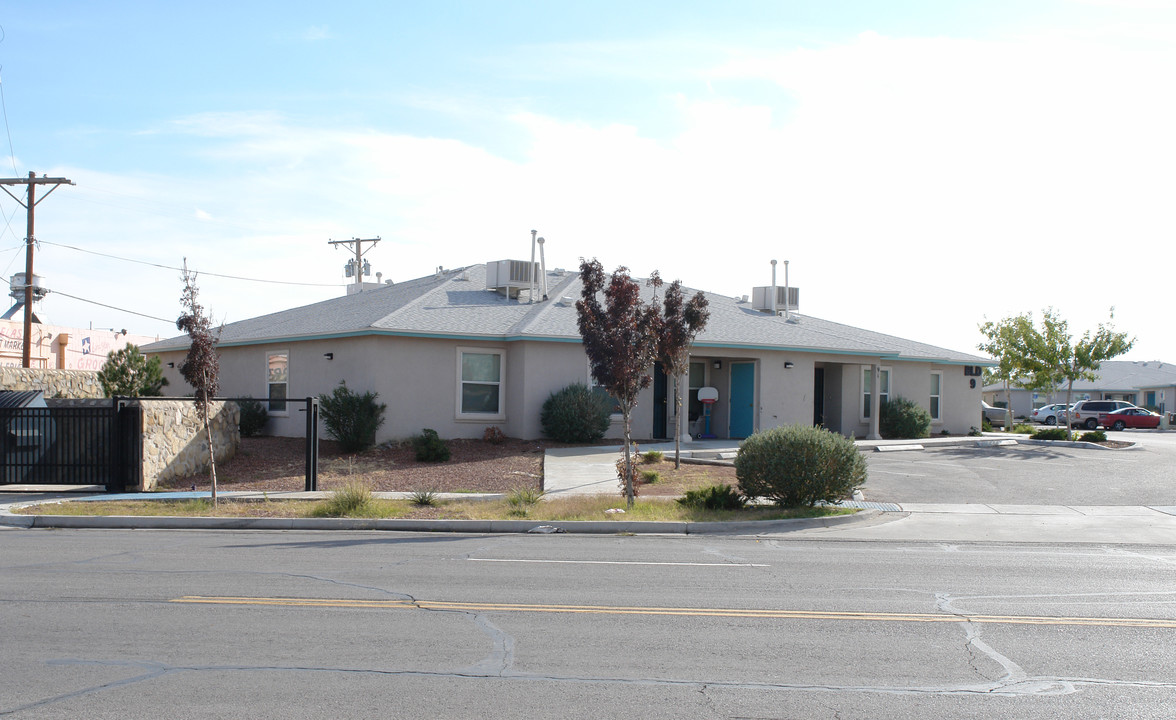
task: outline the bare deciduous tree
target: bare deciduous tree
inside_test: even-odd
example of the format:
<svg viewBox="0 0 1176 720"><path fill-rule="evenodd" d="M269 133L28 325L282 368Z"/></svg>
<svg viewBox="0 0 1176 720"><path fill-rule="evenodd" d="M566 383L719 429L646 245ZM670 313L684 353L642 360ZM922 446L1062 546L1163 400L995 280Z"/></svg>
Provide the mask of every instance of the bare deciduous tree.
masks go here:
<svg viewBox="0 0 1176 720"><path fill-rule="evenodd" d="M216 350L219 334L213 334L211 321L205 314L204 309L198 300L198 289L195 283L196 273L188 271L185 257L183 267L184 288L181 299L184 311L177 321L177 328L188 333L191 341L187 356L179 368L182 375L195 391L195 403L198 415L202 422L210 455L211 500L215 506L217 502L217 489L215 459L210 417L210 405L218 390L219 358Z"/></svg>

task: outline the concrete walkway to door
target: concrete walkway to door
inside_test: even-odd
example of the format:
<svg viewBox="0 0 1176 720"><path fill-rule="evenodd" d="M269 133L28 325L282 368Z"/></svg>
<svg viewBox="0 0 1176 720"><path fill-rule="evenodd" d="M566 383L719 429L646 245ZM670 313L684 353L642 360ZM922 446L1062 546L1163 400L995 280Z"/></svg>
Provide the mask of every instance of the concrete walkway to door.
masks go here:
<svg viewBox="0 0 1176 720"><path fill-rule="evenodd" d="M544 490L547 497L581 494L614 494L620 491L616 465L622 451L622 445L608 445L549 449L545 451L544 470ZM738 450L738 440L702 440L682 444L682 456L710 459L733 459ZM674 450L673 442L647 443L640 443L640 452L657 450L672 458Z"/></svg>

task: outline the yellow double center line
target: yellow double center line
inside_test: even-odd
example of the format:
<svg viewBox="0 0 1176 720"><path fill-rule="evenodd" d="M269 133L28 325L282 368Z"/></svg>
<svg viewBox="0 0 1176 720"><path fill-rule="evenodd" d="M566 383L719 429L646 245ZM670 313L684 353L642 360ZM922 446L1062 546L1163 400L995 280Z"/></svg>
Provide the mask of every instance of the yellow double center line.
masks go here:
<svg viewBox="0 0 1176 720"><path fill-rule="evenodd" d="M169 601L175 603L228 605L380 609L418 609L444 611L488 612L511 612L704 617L752 618L795 620L871 621L886 622L954 623L964 621L995 624L1053 625L1176 629L1176 619L991 615L964 615L765 609L648 607L457 602L421 600L355 600L331 598L282 598L215 596L185 596Z"/></svg>

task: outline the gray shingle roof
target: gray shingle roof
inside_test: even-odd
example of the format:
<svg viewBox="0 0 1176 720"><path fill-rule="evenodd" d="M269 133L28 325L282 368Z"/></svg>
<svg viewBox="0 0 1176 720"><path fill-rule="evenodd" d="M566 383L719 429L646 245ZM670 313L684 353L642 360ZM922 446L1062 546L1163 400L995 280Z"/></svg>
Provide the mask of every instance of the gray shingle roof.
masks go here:
<svg viewBox="0 0 1176 720"><path fill-rule="evenodd" d="M417 335L466 338L525 339L580 342L575 305L582 287L577 272L548 273L549 301L529 303L525 290L517 300L486 289L485 265L476 265L426 277L229 324L222 329L221 344L225 346L276 342L323 337L369 334ZM697 337L696 347L763 348L884 356L896 359L927 360L961 364L988 364L988 359L795 313L789 320L758 311L728 296L706 293L712 315L706 330ZM144 346L146 353L185 349L189 344L185 335Z"/></svg>

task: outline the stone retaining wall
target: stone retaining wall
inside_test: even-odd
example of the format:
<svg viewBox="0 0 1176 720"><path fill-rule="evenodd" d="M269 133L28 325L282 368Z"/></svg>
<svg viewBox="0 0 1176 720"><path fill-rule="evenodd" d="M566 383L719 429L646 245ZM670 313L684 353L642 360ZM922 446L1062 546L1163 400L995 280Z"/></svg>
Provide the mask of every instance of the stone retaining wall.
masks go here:
<svg viewBox="0 0 1176 720"><path fill-rule="evenodd" d="M154 490L161 481L209 472L209 453L207 439L193 401L147 401L139 403L143 413L143 491ZM237 451L240 439L239 430L240 410L235 402L213 402L211 408L212 421L211 425L216 461L220 463L232 457Z"/></svg>
<svg viewBox="0 0 1176 720"><path fill-rule="evenodd" d="M103 398L105 395L98 379L97 371L79 370L62 370L31 368L0 367L0 389L21 391L42 390L46 398L58 397L71 398Z"/></svg>

